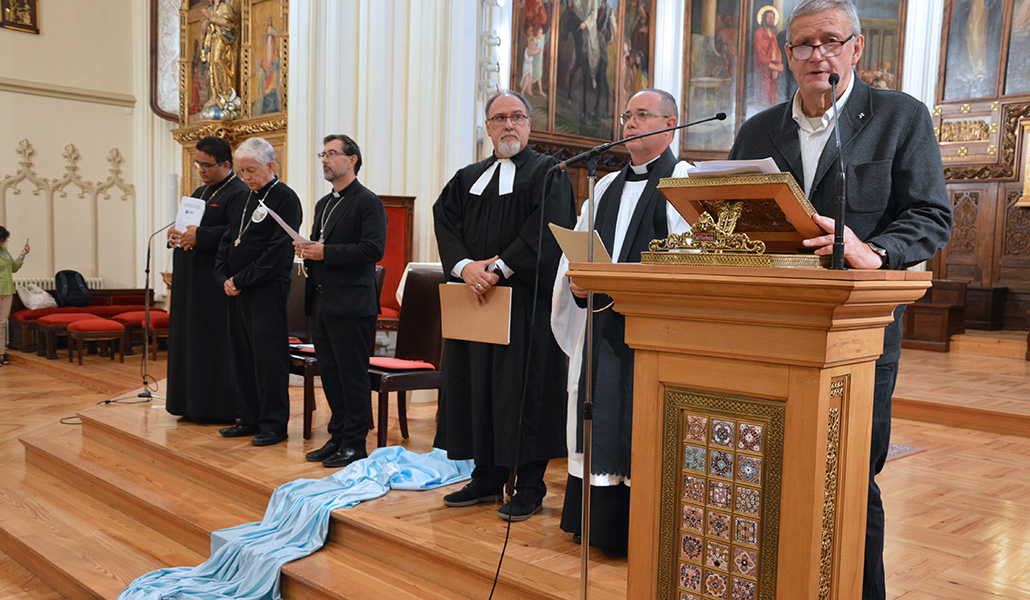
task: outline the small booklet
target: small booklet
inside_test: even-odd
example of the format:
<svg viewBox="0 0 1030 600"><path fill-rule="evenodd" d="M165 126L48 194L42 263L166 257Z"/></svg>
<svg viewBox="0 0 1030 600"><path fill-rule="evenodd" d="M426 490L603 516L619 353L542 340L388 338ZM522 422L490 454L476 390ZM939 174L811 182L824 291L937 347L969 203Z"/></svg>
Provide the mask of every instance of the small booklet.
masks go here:
<svg viewBox="0 0 1030 600"><path fill-rule="evenodd" d="M577 263L588 262L588 246L589 232L572 230L559 226L553 223L548 224L556 240L570 263ZM610 256L596 230L593 233L593 263L613 263Z"/></svg>
<svg viewBox="0 0 1030 600"><path fill-rule="evenodd" d="M174 227L178 232L185 232L190 225L199 227L206 208L206 202L202 199L185 196L181 198L176 217Z"/></svg>
<svg viewBox="0 0 1030 600"><path fill-rule="evenodd" d="M268 213L288 234L295 241L302 244L313 244L314 242L302 236L282 219L275 211L268 207L264 202L259 199L260 205L266 209Z"/></svg>
<svg viewBox="0 0 1030 600"><path fill-rule="evenodd" d="M688 176L699 176L722 175L749 173L779 173L780 169L771 157L762 159L746 160L724 160L702 161L697 162L694 167L687 171Z"/></svg>

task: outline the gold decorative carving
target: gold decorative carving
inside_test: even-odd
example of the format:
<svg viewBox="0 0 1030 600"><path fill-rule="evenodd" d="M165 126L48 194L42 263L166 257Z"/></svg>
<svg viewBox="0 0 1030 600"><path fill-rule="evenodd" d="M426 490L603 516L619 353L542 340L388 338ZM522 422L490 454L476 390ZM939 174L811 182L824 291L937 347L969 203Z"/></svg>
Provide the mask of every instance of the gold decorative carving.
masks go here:
<svg viewBox="0 0 1030 600"><path fill-rule="evenodd" d="M997 100L992 102L991 107L991 111L995 111L999 110L1000 106L1000 101L997 101Z"/></svg>
<svg viewBox="0 0 1030 600"><path fill-rule="evenodd" d="M996 152L997 146L993 144L987 146L987 154L993 154Z"/></svg>
<svg viewBox="0 0 1030 600"><path fill-rule="evenodd" d="M945 167L945 178L950 181L967 180L1006 179L1012 179L1016 177L1015 163L1018 138L1017 132L1020 128L1020 121L1030 117L1030 103L1014 104L1004 106L1003 116L1001 121L999 137L1000 151L997 157L997 163L991 165L962 167ZM996 158L987 155L986 158Z"/></svg>
<svg viewBox="0 0 1030 600"><path fill-rule="evenodd" d="M998 132L998 126L997 122L991 122L989 128L989 133L993 134Z"/></svg>
<svg viewBox="0 0 1030 600"><path fill-rule="evenodd" d="M241 102L235 86L237 78L237 64L239 53L240 26L231 0L213 0L211 8L202 8L204 35L199 57L202 64L206 64L208 68L208 80L211 92L209 103L200 113L201 119L233 121L240 115Z"/></svg>
<svg viewBox="0 0 1030 600"><path fill-rule="evenodd" d="M940 143L957 142L984 141L989 140L990 126L986 121L975 119L970 120L962 120L946 121L941 124L940 135Z"/></svg>
<svg viewBox="0 0 1030 600"><path fill-rule="evenodd" d="M773 268L827 268L831 266L832 257L800 254L795 255L791 254L704 254L694 251L690 252L680 251L662 251L660 252L643 252L641 256L641 264L670 265L714 266Z"/></svg>
<svg viewBox="0 0 1030 600"><path fill-rule="evenodd" d="M692 227L691 233L682 235L672 234L663 240L653 240L649 245L649 252L688 251L697 251L703 253L738 253L761 254L765 253L765 243L761 241L751 241L745 233L732 233L745 204L740 201L722 202L718 209L718 221L715 221L709 212L702 213Z"/></svg>
<svg viewBox="0 0 1030 600"><path fill-rule="evenodd" d="M682 476L683 437L680 429L684 412L735 420L748 420L765 425L764 469L762 489L763 504L760 510L758 547L759 563L756 599L775 598L776 582L784 434L785 430L785 405L781 402L732 396L694 390L667 388L663 400L662 473L661 477L658 570L661 575L658 582L659 598L677 598L679 545L680 501L677 493Z"/></svg>
<svg viewBox="0 0 1030 600"><path fill-rule="evenodd" d="M830 408L827 436L826 469L822 529L819 586L819 600L830 599L833 565L833 541L835 530L835 521L840 431L840 408ZM831 385L831 397L834 386L838 384L842 395L846 378L842 377L832 380Z"/></svg>
<svg viewBox="0 0 1030 600"><path fill-rule="evenodd" d="M846 378L842 377L835 378L831 381L830 392L830 398L842 398L844 394Z"/></svg>
<svg viewBox="0 0 1030 600"><path fill-rule="evenodd" d="M939 116L941 115L943 111L943 107L941 106L935 106L932 112L933 116Z"/></svg>
<svg viewBox="0 0 1030 600"><path fill-rule="evenodd" d="M968 155L968 148L964 146L958 149L957 155L961 157L964 157Z"/></svg>
<svg viewBox="0 0 1030 600"><path fill-rule="evenodd" d="M969 104L962 104L960 108L960 112L963 113L969 113L971 110L971 105Z"/></svg>
<svg viewBox="0 0 1030 600"><path fill-rule="evenodd" d="M1027 152L1023 171L1024 173L1023 192L1021 196L1013 206L1020 208L1030 208L1030 152ZM1030 138L1030 122L1023 121L1023 139L1025 144Z"/></svg>

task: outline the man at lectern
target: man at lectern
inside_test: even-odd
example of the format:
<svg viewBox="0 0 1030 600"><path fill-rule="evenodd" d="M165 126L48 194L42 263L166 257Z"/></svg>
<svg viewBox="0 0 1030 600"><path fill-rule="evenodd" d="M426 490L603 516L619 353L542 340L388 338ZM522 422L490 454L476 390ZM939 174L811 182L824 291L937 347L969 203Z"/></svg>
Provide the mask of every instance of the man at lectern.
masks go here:
<svg viewBox="0 0 1030 600"><path fill-rule="evenodd" d="M592 399L594 403L590 484L591 488L591 512L590 543L613 553L625 554L628 540L629 490L632 427L634 351L625 344L625 317L611 309L611 298L603 294L594 294ZM659 180L666 177L685 177L690 164L677 159L670 148L674 133L668 132L627 142L631 164L600 179L595 189L595 228L615 262L639 262L650 241L690 231L689 224L656 188ZM578 538L581 533L583 462L582 426L586 383L584 364L587 291L565 277L569 261L564 256L553 284L552 327L560 346L569 356L567 441L569 473L560 528ZM662 90L646 88L633 95L621 117L624 138L676 126L678 113L675 97ZM588 229L588 203L584 203L576 230Z"/></svg>
<svg viewBox="0 0 1030 600"><path fill-rule="evenodd" d="M847 184L845 244L844 260L853 269L900 269L929 259L948 242L953 219L939 151L927 107L904 93L873 88L857 78L852 70L861 57L865 43L856 9L850 0L801 0L788 19L785 50L799 89L792 99L756 115L743 124L729 155L733 159L772 157L783 171L792 173L820 215L813 218L824 231L832 232L834 208L838 156L835 141L831 73L839 76L836 99ZM876 363L863 595L867 599L885 598L883 559L884 517L880 493L874 478L884 465L889 445L891 402L900 356L902 305L885 331L883 353ZM832 254L833 234L805 240L804 245L820 255Z"/></svg>
<svg viewBox="0 0 1030 600"><path fill-rule="evenodd" d="M531 107L523 95L508 90L491 97L486 104L486 128L495 148L492 156L459 170L443 190L433 208L436 237L443 266L453 282L463 282L479 302L485 302L488 291L495 286L511 287L509 345L447 339L445 345L443 372L446 380L441 394L435 447L446 449L451 459L475 459L471 483L443 498L448 507L500 501L510 470L517 467L514 497L497 512L502 519L521 521L540 511L546 490L543 479L548 459L565 456L563 437L565 410L563 389L567 367L549 327L550 292L561 251L545 223L571 226L575 212L571 182L563 171L547 172L558 160L528 149Z"/></svg>

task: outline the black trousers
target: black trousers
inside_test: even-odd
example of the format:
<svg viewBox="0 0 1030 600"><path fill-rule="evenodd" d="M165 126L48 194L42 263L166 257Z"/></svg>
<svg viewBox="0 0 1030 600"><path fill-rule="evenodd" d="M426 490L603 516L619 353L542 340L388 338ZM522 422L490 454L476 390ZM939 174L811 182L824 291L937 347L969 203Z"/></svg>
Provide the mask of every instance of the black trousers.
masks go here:
<svg viewBox="0 0 1030 600"><path fill-rule="evenodd" d="M546 494L546 486L543 480L548 460L525 463L516 469L515 492L519 495L523 495L528 499L539 505ZM509 479L510 469L506 467L477 463L471 475L472 479L481 482L486 488L500 491Z"/></svg>
<svg viewBox="0 0 1030 600"><path fill-rule="evenodd" d="M272 281L243 289L239 296L228 297L228 328L230 364L235 385L236 401L241 425L258 427L261 432L286 433L289 416L289 369L287 307L289 282Z"/></svg>
<svg viewBox="0 0 1030 600"><path fill-rule="evenodd" d="M370 425L371 403L371 387L368 373L370 346L376 320L376 316L347 318L329 316L319 309L320 301L325 302L320 296L315 302L313 317L311 321L312 335L324 393L331 410L328 433L345 447L363 450Z"/></svg>
<svg viewBox="0 0 1030 600"><path fill-rule="evenodd" d="M863 600L885 600L885 574L883 558L885 519L880 491L874 477L882 471L889 450L891 423L891 401L898 371L898 362L876 365L874 382L873 409L867 514L867 521L862 596Z"/></svg>

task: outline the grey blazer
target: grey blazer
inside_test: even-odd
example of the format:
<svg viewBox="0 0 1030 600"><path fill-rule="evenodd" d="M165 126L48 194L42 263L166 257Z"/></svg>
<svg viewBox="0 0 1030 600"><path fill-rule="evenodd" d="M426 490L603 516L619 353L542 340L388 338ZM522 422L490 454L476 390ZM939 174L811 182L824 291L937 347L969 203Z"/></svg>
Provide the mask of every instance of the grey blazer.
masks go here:
<svg viewBox="0 0 1030 600"><path fill-rule="evenodd" d="M922 103L902 92L874 89L857 78L852 93L842 110L839 124L847 182L847 205L845 223L860 239L885 249L888 254L887 268L900 269L929 259L949 241L952 225L952 211L944 180L942 163L929 112ZM792 100L761 112L745 122L738 133L730 153L731 159L772 157L781 170L792 173L800 185L804 182L797 123L792 119ZM819 214L834 216L835 182L838 171L835 141L831 139L826 145L819 161L809 198ZM895 312L895 321L886 328L883 354L877 364L897 361L900 354L902 305Z"/></svg>

